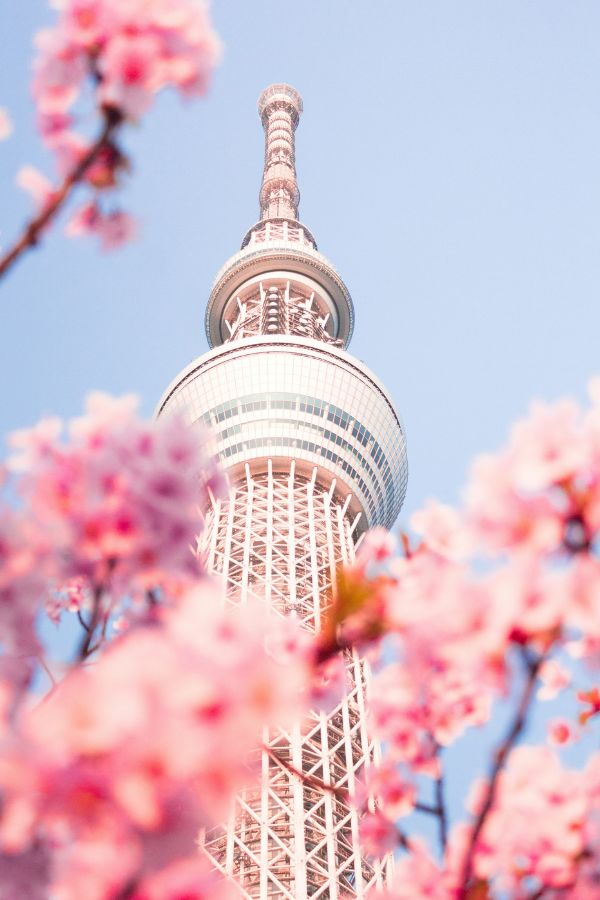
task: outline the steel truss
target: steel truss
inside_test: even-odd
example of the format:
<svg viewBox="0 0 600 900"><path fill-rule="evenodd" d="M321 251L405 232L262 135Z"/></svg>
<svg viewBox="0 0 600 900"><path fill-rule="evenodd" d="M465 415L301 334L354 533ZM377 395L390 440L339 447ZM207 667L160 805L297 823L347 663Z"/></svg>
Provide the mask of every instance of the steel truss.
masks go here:
<svg viewBox="0 0 600 900"><path fill-rule="evenodd" d="M289 731L279 730L264 735L265 750L261 751L259 787L242 792L236 799L227 825L205 835L205 848L219 869L240 882L244 898L301 900L306 897L319 898L365 897L371 887L382 884L387 863L368 863L361 856L358 838L358 817L345 798L346 791L353 791L358 772L374 764L379 750L367 733L365 707L368 679L365 663L354 654L346 657L348 692L329 714L315 712ZM346 513L349 500L343 502L335 493L335 481L321 485L316 467L310 477L296 473L293 460L285 471L276 471L269 459L266 471L254 475L246 465L245 475L232 485L228 499L214 501L207 517L203 549L210 570L222 577L229 603L243 604L253 597L266 603L273 614L285 615L294 611L305 628L317 632L334 590L336 567L354 559L352 528ZM305 773L304 783L292 770Z"/></svg>

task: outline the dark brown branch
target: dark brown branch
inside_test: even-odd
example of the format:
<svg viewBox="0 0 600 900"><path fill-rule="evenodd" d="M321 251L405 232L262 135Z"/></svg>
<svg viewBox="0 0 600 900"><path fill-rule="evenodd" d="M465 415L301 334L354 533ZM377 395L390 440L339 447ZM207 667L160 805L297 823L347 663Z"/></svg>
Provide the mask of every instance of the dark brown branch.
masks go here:
<svg viewBox="0 0 600 900"><path fill-rule="evenodd" d="M272 748L265 746L264 748L270 757L272 759L284 769L304 783L307 786L331 794L337 798L343 800L348 803L351 803L349 792L343 788L338 788L332 785L326 783L320 779L302 772L289 762L278 755ZM404 833L398 826L395 827L398 845L409 853L412 849L408 838Z"/></svg>
<svg viewBox="0 0 600 900"><path fill-rule="evenodd" d="M441 767L441 759L440 761L440 774L435 783L435 807L438 820L438 828L440 847L442 854L445 854L447 844L448 832L448 822L444 796L444 776Z"/></svg>
<svg viewBox="0 0 600 900"><path fill-rule="evenodd" d="M457 900L466 900L469 884L472 874L476 845L495 800L498 786L498 779L509 755L526 726L528 714L533 697L538 673L545 657L541 655L534 659L523 650L523 658L527 666L527 676L523 692L514 717L504 739L495 752L487 787L480 809L475 821L464 857Z"/></svg>
<svg viewBox="0 0 600 900"><path fill-rule="evenodd" d="M99 643L93 646L92 642L95 636L96 629L101 619L102 611L102 601L104 590L103 585L95 585L93 595L93 604L91 617L82 639L77 656L76 662L80 663L85 661L90 655L98 649Z"/></svg>
<svg viewBox="0 0 600 900"><path fill-rule="evenodd" d="M70 173L65 178L62 184L43 208L24 228L22 234L0 259L0 277L1 279L24 253L38 244L43 230L57 215L71 194L75 186L82 181L87 171L111 140L113 134L122 121L122 115L118 110L106 107L103 111L103 126L98 136Z"/></svg>
<svg viewBox="0 0 600 900"><path fill-rule="evenodd" d="M79 622L86 632L89 632L89 626L86 622L80 610L77 610L77 617Z"/></svg>
<svg viewBox="0 0 600 900"><path fill-rule="evenodd" d="M270 747L264 747L270 758L291 774L299 779L308 786L332 795L349 803L350 799L348 791L344 788L338 788L333 785L328 784L316 777L302 772L287 760L281 757Z"/></svg>
<svg viewBox="0 0 600 900"><path fill-rule="evenodd" d="M433 805L417 802L414 807L416 811L426 814L434 816L439 816L440 811L438 807Z"/></svg>

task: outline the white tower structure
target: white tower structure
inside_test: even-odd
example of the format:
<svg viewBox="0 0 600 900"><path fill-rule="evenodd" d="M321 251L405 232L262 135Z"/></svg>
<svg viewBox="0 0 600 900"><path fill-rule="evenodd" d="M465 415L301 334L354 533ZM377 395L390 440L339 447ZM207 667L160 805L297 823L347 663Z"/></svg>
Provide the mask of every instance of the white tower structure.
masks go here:
<svg viewBox="0 0 600 900"><path fill-rule="evenodd" d="M211 350L190 364L168 387L158 411L179 410L192 422L203 421L212 427L229 481L229 495L207 510L204 546L209 568L224 580L229 601L239 605L254 596L268 605L274 615L294 612L308 630L317 631L335 587L336 567L352 560L356 541L368 526L392 524L400 511L407 482L407 457L403 429L386 390L365 365L345 352L355 323L349 291L332 265L319 253L311 232L298 221L299 192L296 179L294 134L303 107L299 94L285 83L267 87L258 102L266 139L264 171L260 193L260 221L247 232L240 251L218 273L207 304L206 329ZM363 898L371 887L382 882L384 866L361 858L358 840L358 818L343 795L353 788L359 769L372 765L377 749L367 731L365 717L366 671L359 657L347 655L349 692L331 714L316 713L290 730L265 735L267 750L261 751L262 778L260 786L239 796L227 825L206 835L205 846L218 868L240 882L246 898ZM303 781L293 774L293 769L308 777Z"/></svg>

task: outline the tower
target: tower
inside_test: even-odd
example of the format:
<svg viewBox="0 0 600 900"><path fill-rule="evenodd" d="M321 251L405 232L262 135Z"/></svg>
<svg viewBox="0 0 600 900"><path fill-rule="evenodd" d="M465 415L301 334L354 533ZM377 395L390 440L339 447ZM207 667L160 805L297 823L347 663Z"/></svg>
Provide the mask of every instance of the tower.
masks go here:
<svg viewBox="0 0 600 900"><path fill-rule="evenodd" d="M365 365L346 352L354 324L353 302L343 280L319 250L310 231L298 219L299 194L295 166L295 132L303 106L299 94L287 84L273 84L262 93L258 107L265 133L265 161L260 196L260 220L246 233L240 251L228 260L215 279L206 310L206 330L211 350L185 368L166 390L157 411L181 411L190 422L203 421L213 429L219 455L229 477L228 498L214 500L207 512L203 539L208 568L223 579L229 601L236 604L254 597L267 604L273 615L295 612L306 629L317 631L335 586L336 567L353 559L355 543L369 526L392 524L400 510L406 488L407 462L403 430L386 390ZM316 713L290 730L265 734L260 786L239 795L227 824L205 835L205 847L217 866L241 883L245 898L360 898L383 878L382 865L361 858L358 842L358 818L343 796L353 788L359 769L372 765L378 750L368 735L365 718L366 668L356 654L347 654L348 693L330 714ZM303 781L293 774L293 769L308 777Z"/></svg>

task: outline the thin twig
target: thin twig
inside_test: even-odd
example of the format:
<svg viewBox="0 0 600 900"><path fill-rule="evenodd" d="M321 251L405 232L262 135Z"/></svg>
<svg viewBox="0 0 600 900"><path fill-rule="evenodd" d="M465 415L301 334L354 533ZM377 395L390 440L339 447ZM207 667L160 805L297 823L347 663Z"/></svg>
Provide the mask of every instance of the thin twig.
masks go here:
<svg viewBox="0 0 600 900"><path fill-rule="evenodd" d="M89 656L98 649L99 643L92 647L92 641L95 635L95 632L101 617L101 612L102 600L104 589L102 585L96 584L94 587L92 612L89 624L81 642L77 657L77 662L82 663Z"/></svg>
<svg viewBox="0 0 600 900"><path fill-rule="evenodd" d="M292 764L278 755L271 747L263 746L270 757L292 775L300 780L309 787L329 793L339 799L341 799L348 803L351 803L349 792L343 788L339 788L329 784L314 776L306 774L299 770ZM409 853L412 849L409 839L402 830L396 824L395 828L398 845Z"/></svg>
<svg viewBox="0 0 600 900"><path fill-rule="evenodd" d="M460 880L460 886L457 900L465 900L467 893L472 873L476 845L496 797L499 776L512 749L526 726L528 713L534 693L538 672L546 656L541 655L533 659L523 650L523 658L527 666L527 678L519 704L513 720L504 739L495 752L487 787L481 806L472 830L464 858Z"/></svg>
<svg viewBox="0 0 600 900"><path fill-rule="evenodd" d="M440 813L440 809L436 806L423 803L417 802L414 807L416 811L438 817Z"/></svg>
<svg viewBox="0 0 600 900"><path fill-rule="evenodd" d="M277 754L272 748L265 746L264 748L272 759L288 772L299 779L308 786L331 794L337 798L345 801L350 802L349 792L344 788L339 788L333 785L327 783L316 777L303 772L299 770L291 763Z"/></svg>
<svg viewBox="0 0 600 900"><path fill-rule="evenodd" d="M42 231L56 216L77 184L82 181L87 171L110 141L113 134L122 121L122 115L116 108L103 108L103 126L98 136L69 174L65 178L61 186L52 195L50 200L37 215L25 226L21 235L12 246L0 259L0 279L4 276L21 255L38 244Z"/></svg>
<svg viewBox="0 0 600 900"><path fill-rule="evenodd" d="M41 655L37 657L38 662L48 677L51 685L51 691L55 688L57 684L57 680L51 671L43 656Z"/></svg>
<svg viewBox="0 0 600 900"><path fill-rule="evenodd" d="M444 777L440 759L440 773L435 782L435 794L436 810L438 818L439 828L439 840L441 852L444 856L446 850L448 834L448 822L444 796Z"/></svg>
<svg viewBox="0 0 600 900"><path fill-rule="evenodd" d="M84 619L82 614L80 610L77 610L77 617L79 622L86 632L89 632L89 626Z"/></svg>

